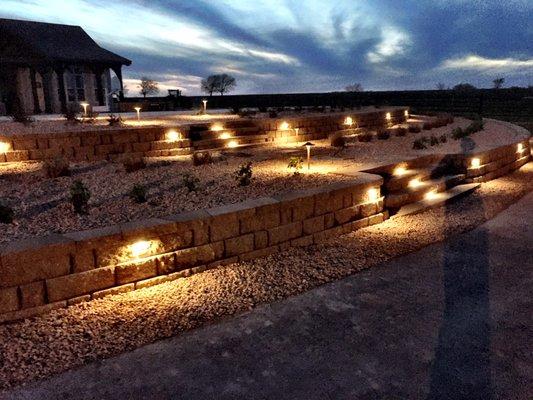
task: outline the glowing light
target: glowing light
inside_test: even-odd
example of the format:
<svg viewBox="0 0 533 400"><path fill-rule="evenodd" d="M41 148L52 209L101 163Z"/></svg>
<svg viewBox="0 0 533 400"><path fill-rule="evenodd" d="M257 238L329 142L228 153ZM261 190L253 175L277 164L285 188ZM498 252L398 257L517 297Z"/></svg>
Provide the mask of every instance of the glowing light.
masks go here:
<svg viewBox="0 0 533 400"><path fill-rule="evenodd" d="M407 172L407 168L403 167L404 166L399 166L394 169L393 174L396 176L402 176L406 174Z"/></svg>
<svg viewBox="0 0 533 400"><path fill-rule="evenodd" d="M517 152L521 153L522 151L523 153L524 148L522 143L519 143L517 146Z"/></svg>
<svg viewBox="0 0 533 400"><path fill-rule="evenodd" d="M392 119L391 113L389 112L387 112L386 115L386 120L389 121Z"/></svg>
<svg viewBox="0 0 533 400"><path fill-rule="evenodd" d="M481 162L479 158L473 158L471 161L471 167L474 168L479 168L481 164Z"/></svg>
<svg viewBox="0 0 533 400"><path fill-rule="evenodd" d="M407 118L409 118L409 111L407 110L404 111L404 116Z"/></svg>
<svg viewBox="0 0 533 400"><path fill-rule="evenodd" d="M137 116L137 120L140 121L140 115L141 107L134 107L135 111L136 109Z"/></svg>
<svg viewBox="0 0 533 400"><path fill-rule="evenodd" d="M434 199L438 197L438 191L437 193L436 189L425 194L425 199L430 200Z"/></svg>
<svg viewBox="0 0 533 400"><path fill-rule="evenodd" d="M167 130L166 137L167 141L173 142L177 141L181 139L181 133L176 131L177 130L169 130L168 132Z"/></svg>
<svg viewBox="0 0 533 400"><path fill-rule="evenodd" d="M90 104L86 102L82 102L79 104L83 107L84 111L84 116L87 116L87 108L89 105Z"/></svg>
<svg viewBox="0 0 533 400"><path fill-rule="evenodd" d="M203 113L205 114L207 110L207 100L203 99L205 100L202 100L203 106Z"/></svg>
<svg viewBox="0 0 533 400"><path fill-rule="evenodd" d="M314 144L310 142L307 142L303 145L306 147L307 153L307 162L308 170L310 170L310 165L311 149L314 145Z"/></svg>
<svg viewBox="0 0 533 400"><path fill-rule="evenodd" d="M215 123L210 127L211 131L222 131L224 129L222 124L220 123Z"/></svg>
<svg viewBox="0 0 533 400"><path fill-rule="evenodd" d="M377 201L379 198L380 192L378 188L372 188L368 190L367 195L369 201Z"/></svg>
<svg viewBox="0 0 533 400"><path fill-rule="evenodd" d="M4 142L0 142L0 153L4 153L8 152L11 148L11 147L10 143Z"/></svg>
<svg viewBox="0 0 533 400"><path fill-rule="evenodd" d="M284 121L285 122L282 122L279 128L281 130L286 130L290 129L290 126L288 122Z"/></svg>
<svg viewBox="0 0 533 400"><path fill-rule="evenodd" d="M231 134L228 132L224 132L219 135L219 139L229 139L231 138Z"/></svg>
<svg viewBox="0 0 533 400"><path fill-rule="evenodd" d="M353 120L350 116L346 117L344 121L344 125L352 126L353 124Z"/></svg>
<svg viewBox="0 0 533 400"><path fill-rule="evenodd" d="M151 244L152 245L150 241L137 241L129 246L129 249L131 253L131 255L135 258L139 257L148 253L151 248Z"/></svg>
<svg viewBox="0 0 533 400"><path fill-rule="evenodd" d="M236 140L232 140L228 142L227 145L228 148L234 148L238 147L238 142Z"/></svg>
<svg viewBox="0 0 533 400"><path fill-rule="evenodd" d="M409 182L409 187L415 188L423 185L423 183L419 180L421 179L415 178Z"/></svg>

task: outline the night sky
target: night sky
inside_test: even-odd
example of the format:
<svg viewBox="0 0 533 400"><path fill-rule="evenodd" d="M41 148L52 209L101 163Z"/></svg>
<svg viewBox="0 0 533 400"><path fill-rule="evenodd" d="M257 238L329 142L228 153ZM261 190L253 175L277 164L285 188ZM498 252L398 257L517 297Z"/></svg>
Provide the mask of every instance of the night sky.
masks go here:
<svg viewBox="0 0 533 400"><path fill-rule="evenodd" d="M136 79L145 75L160 82L162 89L179 87L187 94L198 94L200 79L210 74L226 72L235 76L238 84L235 93L259 93L341 91L349 84L357 82L362 84L365 90L433 89L439 81L450 87L460 82L469 82L479 87L490 87L496 77L505 77L505 86L533 86L533 0L525 0L262 0L0 0L0 17L80 25L102 46L134 61L124 71L130 96L136 93Z"/></svg>

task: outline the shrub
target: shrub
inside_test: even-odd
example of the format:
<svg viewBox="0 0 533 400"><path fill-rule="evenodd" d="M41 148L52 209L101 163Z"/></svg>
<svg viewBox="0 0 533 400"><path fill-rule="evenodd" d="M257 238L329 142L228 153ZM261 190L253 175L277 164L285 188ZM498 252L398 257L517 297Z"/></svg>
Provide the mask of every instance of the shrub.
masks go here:
<svg viewBox="0 0 533 400"><path fill-rule="evenodd" d="M237 106L232 106L231 109L231 114L239 114L241 112L241 108Z"/></svg>
<svg viewBox="0 0 533 400"><path fill-rule="evenodd" d="M419 150L428 148L426 144L428 139L426 137L422 137L418 139L416 139L413 143L413 149Z"/></svg>
<svg viewBox="0 0 533 400"><path fill-rule="evenodd" d="M403 127L398 127L396 131L396 135L399 137L403 137L406 136L407 132L407 128Z"/></svg>
<svg viewBox="0 0 533 400"><path fill-rule="evenodd" d="M79 180L75 180L72 185L70 189L70 201L73 206L74 210L77 214L87 214L88 210L88 202L91 196L88 188Z"/></svg>
<svg viewBox="0 0 533 400"><path fill-rule="evenodd" d="M48 159L44 162L43 167L45 173L48 178L57 178L63 176L70 176L69 162L63 157L58 156L52 159Z"/></svg>
<svg viewBox="0 0 533 400"><path fill-rule="evenodd" d="M124 125L124 122L121 116L116 116L112 114L111 113L107 119L109 127L110 126L119 126L119 127Z"/></svg>
<svg viewBox="0 0 533 400"><path fill-rule="evenodd" d="M145 186L140 184L135 184L129 194L130 198L137 203L143 203L147 201L147 190Z"/></svg>
<svg viewBox="0 0 533 400"><path fill-rule="evenodd" d="M269 117L270 118L277 118L278 116L278 112L274 110L270 110L268 111Z"/></svg>
<svg viewBox="0 0 533 400"><path fill-rule="evenodd" d="M466 137L468 134L464 132L462 128L461 127L457 127L452 130L451 135L453 139L457 140L461 138Z"/></svg>
<svg viewBox="0 0 533 400"><path fill-rule="evenodd" d="M377 138L380 140L386 140L390 138L390 136L391 136L389 131L385 129L379 129L377 132Z"/></svg>
<svg viewBox="0 0 533 400"><path fill-rule="evenodd" d="M476 120L475 120L470 124L468 128L470 129L471 133L474 133L483 130L484 126L483 120L482 119L478 119Z"/></svg>
<svg viewBox="0 0 533 400"><path fill-rule="evenodd" d="M333 147L341 148L341 149L346 147L346 138L341 134L335 134L330 137L330 145Z"/></svg>
<svg viewBox="0 0 533 400"><path fill-rule="evenodd" d="M251 182L253 172L252 169L252 164L253 163L249 162L248 163L239 165L239 169L236 172L236 179L238 183L239 186L246 186L250 184Z"/></svg>
<svg viewBox="0 0 533 400"><path fill-rule="evenodd" d="M447 136L446 134L442 134L439 138L440 143L446 143L447 141Z"/></svg>
<svg viewBox="0 0 533 400"><path fill-rule="evenodd" d="M193 165L196 166L209 164L213 162L212 154L208 151L197 151L192 154Z"/></svg>
<svg viewBox="0 0 533 400"><path fill-rule="evenodd" d="M20 102L20 100L17 100L14 105L13 110L11 114L11 117L14 122L21 123L25 125L30 125L35 120L27 114L26 113Z"/></svg>
<svg viewBox="0 0 533 400"><path fill-rule="evenodd" d="M67 107L64 114L63 115L67 122L72 123L78 123L82 121L78 118L78 112L79 110L77 105L73 103L72 103L67 106Z"/></svg>
<svg viewBox="0 0 533 400"><path fill-rule="evenodd" d="M432 135L429 139L429 144L432 146L438 145L439 143L439 139L435 136Z"/></svg>
<svg viewBox="0 0 533 400"><path fill-rule="evenodd" d="M359 142L371 142L373 139L374 135L369 131L365 131L357 136Z"/></svg>
<svg viewBox="0 0 533 400"><path fill-rule="evenodd" d="M259 105L258 110L261 113L266 113L268 111L267 108L268 107L260 106Z"/></svg>
<svg viewBox="0 0 533 400"><path fill-rule="evenodd" d="M434 127L434 123L429 121L427 121L423 123L422 128L424 130L430 130Z"/></svg>
<svg viewBox="0 0 533 400"><path fill-rule="evenodd" d="M416 124L412 124L414 125L409 125L408 131L411 133L417 133L421 132L421 130L420 125Z"/></svg>
<svg viewBox="0 0 533 400"><path fill-rule="evenodd" d="M124 158L122 163L126 172L129 173L137 171L146 168L146 163L143 157L135 157L129 156Z"/></svg>
<svg viewBox="0 0 533 400"><path fill-rule="evenodd" d="M0 223L7 224L12 223L13 221L14 216L14 212L12 208L0 201Z"/></svg>
<svg viewBox="0 0 533 400"><path fill-rule="evenodd" d="M303 167L303 158L301 157L291 157L289 160L288 167L286 167L293 171L294 175L298 175Z"/></svg>
<svg viewBox="0 0 533 400"><path fill-rule="evenodd" d="M200 181L197 177L189 173L185 173L182 177L182 180L183 186L187 188L189 192L197 191Z"/></svg>

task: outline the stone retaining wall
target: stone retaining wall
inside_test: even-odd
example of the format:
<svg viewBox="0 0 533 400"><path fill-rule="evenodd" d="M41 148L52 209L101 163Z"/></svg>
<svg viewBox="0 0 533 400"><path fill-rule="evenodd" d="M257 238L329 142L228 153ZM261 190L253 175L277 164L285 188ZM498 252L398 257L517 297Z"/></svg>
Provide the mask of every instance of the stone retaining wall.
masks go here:
<svg viewBox="0 0 533 400"><path fill-rule="evenodd" d="M383 181L381 177L368 174L356 174L349 183L336 184L317 189L289 192L268 198L262 198L211 209L179 214L159 219L149 219L93 230L54 235L11 243L0 251L0 322L23 318L79 302L148 286L185 276L224 264L265 256L293 246L308 245L383 221L386 217L380 190Z"/></svg>

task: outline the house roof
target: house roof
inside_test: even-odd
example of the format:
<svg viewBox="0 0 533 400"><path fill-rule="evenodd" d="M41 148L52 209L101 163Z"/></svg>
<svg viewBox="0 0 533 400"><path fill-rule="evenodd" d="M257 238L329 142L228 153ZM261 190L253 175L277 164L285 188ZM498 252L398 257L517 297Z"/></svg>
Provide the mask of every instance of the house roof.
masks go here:
<svg viewBox="0 0 533 400"><path fill-rule="evenodd" d="M0 19L0 35L4 34L16 39L22 45L21 50L15 57L20 61L26 60L44 59L48 61L55 61L71 63L97 63L130 65L131 61L99 46L81 27L77 26L8 19Z"/></svg>

